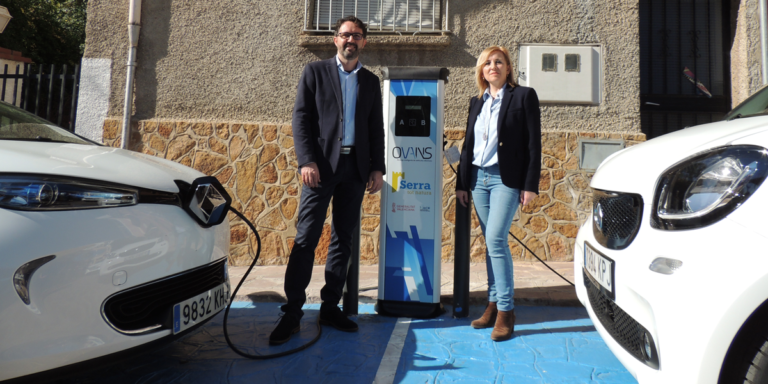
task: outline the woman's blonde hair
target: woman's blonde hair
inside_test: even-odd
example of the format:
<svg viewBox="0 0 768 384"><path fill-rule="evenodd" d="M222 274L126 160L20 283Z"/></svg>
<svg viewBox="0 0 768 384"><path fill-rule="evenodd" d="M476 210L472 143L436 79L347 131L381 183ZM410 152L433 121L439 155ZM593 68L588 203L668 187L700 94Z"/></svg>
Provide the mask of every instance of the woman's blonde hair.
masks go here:
<svg viewBox="0 0 768 384"><path fill-rule="evenodd" d="M507 48L500 46L491 46L482 51L478 59L476 67L476 82L478 90L479 90L478 99L482 99L485 90L489 87L489 83L484 79L482 71L489 56L495 52L501 52L509 68L509 73L507 74L506 83L513 87L517 85L513 78L513 69L509 50Z"/></svg>

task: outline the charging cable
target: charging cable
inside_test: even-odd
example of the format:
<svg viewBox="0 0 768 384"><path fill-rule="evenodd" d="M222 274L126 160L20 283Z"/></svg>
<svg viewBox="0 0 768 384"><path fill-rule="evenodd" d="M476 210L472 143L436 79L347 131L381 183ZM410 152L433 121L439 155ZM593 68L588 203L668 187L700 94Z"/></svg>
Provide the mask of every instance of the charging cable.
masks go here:
<svg viewBox="0 0 768 384"><path fill-rule="evenodd" d="M255 235L257 240L257 247L256 254L253 261L234 290L231 296L230 301L225 310L223 322L223 330L225 339L228 345L233 351L239 355L250 359L261 360L271 359L288 355L298 352L307 348L317 342L321 336L322 332L322 328L319 323L319 317L317 324L317 333L316 337L300 347L274 354L262 355L254 354L250 354L239 349L232 343L228 335L227 320L231 306L238 291L257 262L259 258L261 249L261 239L254 225L241 213L234 208L230 206L229 210L241 219L248 225Z"/></svg>
<svg viewBox="0 0 768 384"><path fill-rule="evenodd" d="M532 251L519 239L509 230L509 235L513 238L519 243L539 261L551 271L572 286L576 286L573 283L552 268ZM450 160L446 157L450 167L457 176L457 171L453 166ZM445 140L445 134L444 136L444 149L447 144L447 140Z"/></svg>

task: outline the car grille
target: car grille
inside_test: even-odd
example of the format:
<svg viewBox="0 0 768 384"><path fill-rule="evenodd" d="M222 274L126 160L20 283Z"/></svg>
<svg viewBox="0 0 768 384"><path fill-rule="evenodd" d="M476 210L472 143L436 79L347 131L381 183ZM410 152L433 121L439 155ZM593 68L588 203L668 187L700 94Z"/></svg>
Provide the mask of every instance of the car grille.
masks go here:
<svg viewBox="0 0 768 384"><path fill-rule="evenodd" d="M597 242L609 249L620 250L629 246L634 239L640 227L643 204L642 198L637 194L615 193L593 190L593 232Z"/></svg>
<svg viewBox="0 0 768 384"><path fill-rule="evenodd" d="M658 358L654 347L650 357L645 356L643 338L648 331L629 315L620 308L617 304L601 293L599 289L590 279L584 271L583 277L591 307L602 325L609 333L613 339L634 357L653 368L658 369Z"/></svg>
<svg viewBox="0 0 768 384"><path fill-rule="evenodd" d="M220 285L227 280L226 258L208 265L120 292L107 298L102 307L102 315L109 324L119 332L132 335L143 334L172 327L172 308L175 304Z"/></svg>

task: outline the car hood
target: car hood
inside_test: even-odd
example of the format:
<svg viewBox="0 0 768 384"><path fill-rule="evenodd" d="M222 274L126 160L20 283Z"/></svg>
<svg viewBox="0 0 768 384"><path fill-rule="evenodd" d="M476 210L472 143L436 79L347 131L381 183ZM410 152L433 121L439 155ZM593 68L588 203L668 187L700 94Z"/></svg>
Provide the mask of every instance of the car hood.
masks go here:
<svg viewBox="0 0 768 384"><path fill-rule="evenodd" d="M663 172L675 164L695 154L717 147L726 145L743 138L768 131L768 115L706 124L677 131L619 151L602 162L589 183L592 188L610 191L638 193L642 195L646 203L650 203L658 179Z"/></svg>
<svg viewBox="0 0 768 384"><path fill-rule="evenodd" d="M0 173L30 173L83 178L110 182L161 191L176 193L178 189L173 180L183 180L191 183L194 179L206 175L195 170L171 161L136 152L103 146L60 143L47 143L24 141L12 141L0 140Z"/></svg>

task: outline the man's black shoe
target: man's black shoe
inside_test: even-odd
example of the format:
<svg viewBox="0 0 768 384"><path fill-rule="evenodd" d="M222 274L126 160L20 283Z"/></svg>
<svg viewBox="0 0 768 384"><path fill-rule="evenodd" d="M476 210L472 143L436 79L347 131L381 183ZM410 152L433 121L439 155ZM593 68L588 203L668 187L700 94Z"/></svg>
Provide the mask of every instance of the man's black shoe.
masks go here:
<svg viewBox="0 0 768 384"><path fill-rule="evenodd" d="M289 315L281 314L281 317L277 326L270 335L269 340L269 345L280 345L289 341L292 335L300 331L300 321Z"/></svg>
<svg viewBox="0 0 768 384"><path fill-rule="evenodd" d="M321 307L319 318L319 323L323 325L329 325L341 331L348 332L354 332L358 331L358 325L347 317L337 306L330 306L328 307Z"/></svg>

